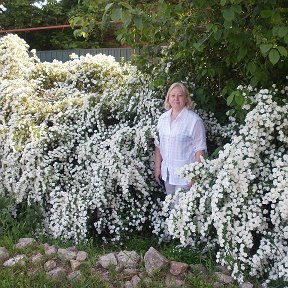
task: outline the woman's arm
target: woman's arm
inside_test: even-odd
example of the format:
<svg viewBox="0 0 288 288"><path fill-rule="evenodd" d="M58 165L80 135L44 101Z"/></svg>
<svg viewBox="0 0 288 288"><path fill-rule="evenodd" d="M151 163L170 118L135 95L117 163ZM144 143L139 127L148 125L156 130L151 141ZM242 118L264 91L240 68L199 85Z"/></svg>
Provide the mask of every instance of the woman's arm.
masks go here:
<svg viewBox="0 0 288 288"><path fill-rule="evenodd" d="M161 150L157 147L155 147L154 156L155 163L154 168L154 175L157 182L160 182L161 172L161 165L162 157L160 151Z"/></svg>

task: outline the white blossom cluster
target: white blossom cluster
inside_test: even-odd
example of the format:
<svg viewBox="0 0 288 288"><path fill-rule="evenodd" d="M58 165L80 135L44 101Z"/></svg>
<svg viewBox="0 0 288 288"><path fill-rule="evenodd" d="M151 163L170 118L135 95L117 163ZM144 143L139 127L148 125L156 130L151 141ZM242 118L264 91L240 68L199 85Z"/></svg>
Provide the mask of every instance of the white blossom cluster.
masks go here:
<svg viewBox="0 0 288 288"><path fill-rule="evenodd" d="M153 211L159 209L159 189L153 178L153 144L155 125L160 113L159 108L163 103L149 87L149 78L140 74L134 66L117 63L113 57L102 55L79 57L65 63L57 61L50 63L41 63L28 55L26 43L12 34L0 39L0 46L8 48L0 56L4 61L0 63L1 78L0 89L0 192L14 197L16 202L36 203L43 208L43 231L56 238L71 239L76 242L86 239L92 229L104 239L119 241L124 233L134 230L140 230L151 222ZM16 49L22 53L15 56Z"/></svg>
<svg viewBox="0 0 288 288"><path fill-rule="evenodd" d="M217 251L217 259L219 263L228 265L232 272L232 276L242 282L247 271L252 275L267 277L268 281L283 278L286 282L288 278L288 268L287 264L288 250L288 159L288 104L283 95L287 96L287 87L278 90L275 86L270 90L264 89L256 92L250 91L249 99L251 103L250 110L246 108L248 112L244 124L240 126L239 132L233 136L231 142L225 146L219 153L219 157L213 160L203 159L202 163L195 163L184 167L178 172L184 177L192 181L193 185L188 192L178 191L179 202L171 212L167 213L170 205L175 202L176 196L171 199L167 197L163 207L162 216L167 219L163 226L172 237L179 238L182 244L193 247L205 244L209 247L213 246ZM282 93L280 98L278 91L286 91L286 95Z"/></svg>

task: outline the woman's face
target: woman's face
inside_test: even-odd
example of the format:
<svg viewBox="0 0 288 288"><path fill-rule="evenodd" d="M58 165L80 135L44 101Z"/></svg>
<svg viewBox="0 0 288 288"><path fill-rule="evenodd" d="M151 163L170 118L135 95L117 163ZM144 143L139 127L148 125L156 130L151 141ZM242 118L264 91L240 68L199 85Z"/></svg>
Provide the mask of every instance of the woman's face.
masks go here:
<svg viewBox="0 0 288 288"><path fill-rule="evenodd" d="M187 99L185 95L180 87L176 86L171 91L169 97L169 104L170 104L172 109L175 110L179 111L183 109L186 105L187 101Z"/></svg>

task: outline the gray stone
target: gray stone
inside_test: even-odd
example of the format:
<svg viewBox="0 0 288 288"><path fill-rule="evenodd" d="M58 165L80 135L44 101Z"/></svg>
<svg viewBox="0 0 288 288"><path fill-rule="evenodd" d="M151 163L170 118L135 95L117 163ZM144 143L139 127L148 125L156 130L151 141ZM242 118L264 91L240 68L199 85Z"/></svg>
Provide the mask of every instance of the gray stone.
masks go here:
<svg viewBox="0 0 288 288"><path fill-rule="evenodd" d="M70 280L79 280L81 276L81 273L78 269L77 271L74 271L68 274L67 278Z"/></svg>
<svg viewBox="0 0 288 288"><path fill-rule="evenodd" d="M189 266L187 263L184 263L175 261L171 261L170 264L170 273L175 276L177 276L186 272Z"/></svg>
<svg viewBox="0 0 288 288"><path fill-rule="evenodd" d="M252 283L248 282L243 282L245 283L240 284L239 288L253 288L254 287Z"/></svg>
<svg viewBox="0 0 288 288"><path fill-rule="evenodd" d="M75 251L64 249L60 249L62 248L58 249L58 255L61 259L66 260L71 260L76 258L77 254L77 252Z"/></svg>
<svg viewBox="0 0 288 288"><path fill-rule="evenodd" d="M145 268L147 272L149 275L153 274L156 270L160 269L168 265L169 261L156 250L155 248L151 247L150 247L148 251L145 253L144 258Z"/></svg>
<svg viewBox="0 0 288 288"><path fill-rule="evenodd" d="M44 270L46 271L50 271L55 268L56 268L57 264L54 260L50 260L44 263Z"/></svg>
<svg viewBox="0 0 288 288"><path fill-rule="evenodd" d="M36 254L31 256L31 262L34 263L41 262L43 258L43 255L40 253Z"/></svg>
<svg viewBox="0 0 288 288"><path fill-rule="evenodd" d="M77 248L75 247L77 246L73 246L66 248L66 250L74 252L78 252Z"/></svg>
<svg viewBox="0 0 288 288"><path fill-rule="evenodd" d="M58 249L54 246L50 246L50 245L46 243L42 246L44 246L45 255L49 255L56 254Z"/></svg>
<svg viewBox="0 0 288 288"><path fill-rule="evenodd" d="M130 281L134 288L136 288L140 282L141 280L139 276L138 275L134 275Z"/></svg>
<svg viewBox="0 0 288 288"><path fill-rule="evenodd" d="M16 255L16 256L5 261L3 264L4 267L11 267L18 263L18 264L23 265L25 265L25 259L27 259L27 256L25 255Z"/></svg>
<svg viewBox="0 0 288 288"><path fill-rule="evenodd" d="M117 266L118 263L114 253L110 253L99 257L99 260L98 261L101 266L106 269L111 265Z"/></svg>
<svg viewBox="0 0 288 288"><path fill-rule="evenodd" d="M36 241L32 238L20 238L17 244L14 245L15 248L23 248L31 245Z"/></svg>
<svg viewBox="0 0 288 288"><path fill-rule="evenodd" d="M0 247L0 263L1 263L7 260L8 258L9 260L9 254L8 250L4 247Z"/></svg>
<svg viewBox="0 0 288 288"><path fill-rule="evenodd" d="M65 269L61 267L58 267L54 269L48 272L47 271L48 276L53 277L51 278L56 278L62 276L66 274L65 271Z"/></svg>
<svg viewBox="0 0 288 288"><path fill-rule="evenodd" d="M88 253L84 251L80 251L77 253L76 260L80 262L86 261L88 257Z"/></svg>
<svg viewBox="0 0 288 288"><path fill-rule="evenodd" d="M130 282L132 281L128 281L124 283L124 288L134 288L132 283Z"/></svg>
<svg viewBox="0 0 288 288"><path fill-rule="evenodd" d="M166 287L172 287L170 286L177 287L182 287L184 285L184 281L179 279L173 275L169 273L166 275L165 282Z"/></svg>
<svg viewBox="0 0 288 288"><path fill-rule="evenodd" d="M202 264L195 264L191 266L193 272L197 272L206 275L207 273L207 271L204 265Z"/></svg>
<svg viewBox="0 0 288 288"><path fill-rule="evenodd" d="M75 260L71 259L73 260L70 260L70 264L72 271L78 270L79 266L80 268L81 263L79 261Z"/></svg>
<svg viewBox="0 0 288 288"><path fill-rule="evenodd" d="M231 272L226 266L218 265L214 268L216 268L216 271L220 272L227 275L231 276Z"/></svg>
<svg viewBox="0 0 288 288"><path fill-rule="evenodd" d="M213 288L219 288L224 287L224 284L216 281L217 282L215 282L211 285L213 285Z"/></svg>
<svg viewBox="0 0 288 288"><path fill-rule="evenodd" d="M117 255L118 265L121 265L126 268L136 268L141 258L140 257L135 251L127 251L126 250L119 252Z"/></svg>
<svg viewBox="0 0 288 288"><path fill-rule="evenodd" d="M235 280L230 276L220 272L215 272L216 278L217 276L218 281L224 284L231 284L235 282Z"/></svg>
<svg viewBox="0 0 288 288"><path fill-rule="evenodd" d="M122 273L130 275L133 275L138 274L139 270L137 269L129 268L127 268L123 270Z"/></svg>

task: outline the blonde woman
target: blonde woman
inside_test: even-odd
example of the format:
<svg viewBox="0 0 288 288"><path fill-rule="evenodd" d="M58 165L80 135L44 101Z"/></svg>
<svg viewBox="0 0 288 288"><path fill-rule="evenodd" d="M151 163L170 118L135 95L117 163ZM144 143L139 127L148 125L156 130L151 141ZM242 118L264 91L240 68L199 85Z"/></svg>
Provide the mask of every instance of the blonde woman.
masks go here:
<svg viewBox="0 0 288 288"><path fill-rule="evenodd" d="M192 110L192 101L188 91L184 84L178 82L172 84L168 90L165 102L165 107L168 111L164 112L159 118L157 126L158 138L159 141L155 141L155 167L154 171L155 179L159 184L162 179L165 183L166 195L173 194L179 188L189 189L192 185L188 181L176 175L176 169L196 161L200 163L200 156L204 154L207 149L205 131L202 119Z"/></svg>

